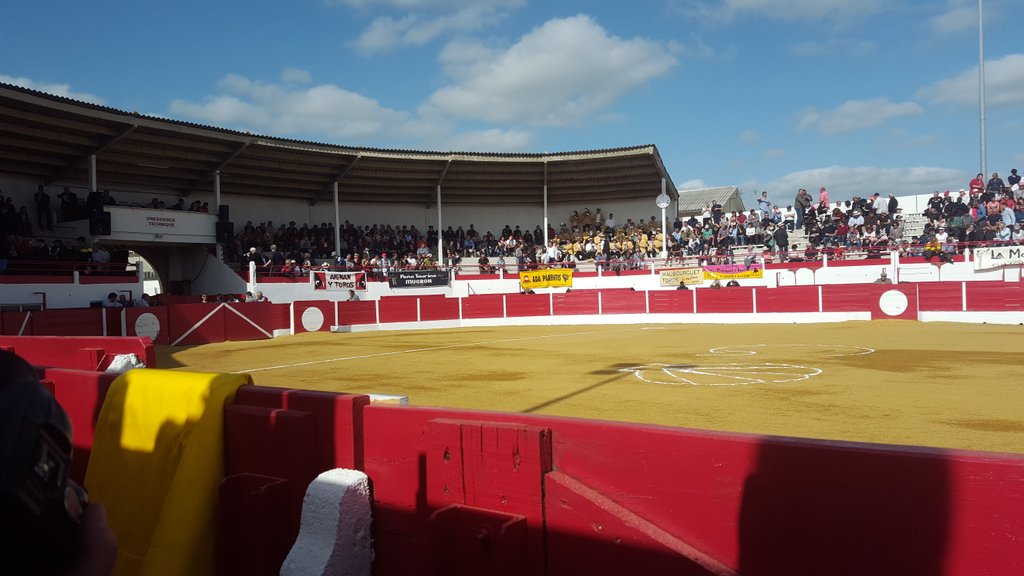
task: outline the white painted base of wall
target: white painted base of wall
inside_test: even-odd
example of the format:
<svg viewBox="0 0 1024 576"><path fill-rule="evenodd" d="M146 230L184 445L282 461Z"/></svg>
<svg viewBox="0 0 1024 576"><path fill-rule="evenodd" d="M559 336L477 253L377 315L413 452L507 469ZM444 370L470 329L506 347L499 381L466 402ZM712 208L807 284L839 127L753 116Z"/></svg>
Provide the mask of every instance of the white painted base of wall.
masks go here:
<svg viewBox="0 0 1024 576"><path fill-rule="evenodd" d="M971 312L943 311L941 312L920 312L918 320L924 322L953 322L981 324L1024 325L1024 312Z"/></svg>
<svg viewBox="0 0 1024 576"><path fill-rule="evenodd" d="M574 315L531 317L495 318L389 323L348 326L332 326L331 333L366 332L380 330L424 330L469 327L606 325L653 324L791 324L824 323L871 320L871 312L840 312L822 313L715 313L693 314L627 314L605 315Z"/></svg>

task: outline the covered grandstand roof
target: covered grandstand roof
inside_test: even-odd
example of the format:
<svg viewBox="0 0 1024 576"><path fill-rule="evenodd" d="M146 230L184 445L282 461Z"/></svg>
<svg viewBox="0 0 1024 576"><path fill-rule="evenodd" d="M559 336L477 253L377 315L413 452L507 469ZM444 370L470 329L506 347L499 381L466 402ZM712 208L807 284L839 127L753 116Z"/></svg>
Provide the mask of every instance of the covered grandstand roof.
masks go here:
<svg viewBox="0 0 1024 576"><path fill-rule="evenodd" d="M549 202L654 198L661 190L661 180L664 176L671 198L678 195L654 145L574 152L520 154L412 151L353 147L269 137L128 112L0 83L0 172L38 176L45 184L89 182L89 157L96 154L98 188L172 192L182 196L213 190L214 174L219 172L222 194L284 197L314 201L332 199L334 181L339 183L341 201L433 203L440 184L443 203L466 202L541 203L546 182Z"/></svg>
<svg viewBox="0 0 1024 576"><path fill-rule="evenodd" d="M741 211L745 210L740 190L737 186L723 186L718 187L682 190L678 190L679 198L679 213L683 215L698 214L703 211L706 206L716 202L722 205L724 212Z"/></svg>

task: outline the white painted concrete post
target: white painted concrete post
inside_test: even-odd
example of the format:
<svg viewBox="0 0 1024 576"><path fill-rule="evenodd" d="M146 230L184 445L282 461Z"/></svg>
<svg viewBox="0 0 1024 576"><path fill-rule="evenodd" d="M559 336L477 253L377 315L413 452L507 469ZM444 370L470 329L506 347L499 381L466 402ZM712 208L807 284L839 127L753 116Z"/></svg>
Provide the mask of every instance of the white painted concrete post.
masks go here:
<svg viewBox="0 0 1024 576"><path fill-rule="evenodd" d="M345 576L370 575L373 557L371 530L371 503L368 477L362 472L344 469L334 469L320 474L308 487L304 500L299 534L281 569L280 576Z"/></svg>

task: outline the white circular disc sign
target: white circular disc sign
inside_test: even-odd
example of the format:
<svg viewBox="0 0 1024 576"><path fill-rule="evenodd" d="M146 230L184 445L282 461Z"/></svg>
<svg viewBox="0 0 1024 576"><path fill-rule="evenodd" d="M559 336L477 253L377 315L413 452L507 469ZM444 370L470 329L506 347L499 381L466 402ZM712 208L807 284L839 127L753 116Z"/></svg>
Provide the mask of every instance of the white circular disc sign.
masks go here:
<svg viewBox="0 0 1024 576"><path fill-rule="evenodd" d="M154 341L160 333L161 326L158 317L152 313L146 312L138 316L134 325L136 335L142 337L149 337Z"/></svg>
<svg viewBox="0 0 1024 576"><path fill-rule="evenodd" d="M319 331L323 326L324 320L324 316L321 310L312 306L303 311L301 318L303 328L308 332L312 332Z"/></svg>
<svg viewBox="0 0 1024 576"><path fill-rule="evenodd" d="M665 208L669 206L671 202L670 198L666 193L661 193L656 199L656 205L660 208Z"/></svg>
<svg viewBox="0 0 1024 576"><path fill-rule="evenodd" d="M897 290L888 290L881 295L879 301L879 306L882 312L889 316L898 316L902 314L907 310L909 303L907 296L903 293Z"/></svg>

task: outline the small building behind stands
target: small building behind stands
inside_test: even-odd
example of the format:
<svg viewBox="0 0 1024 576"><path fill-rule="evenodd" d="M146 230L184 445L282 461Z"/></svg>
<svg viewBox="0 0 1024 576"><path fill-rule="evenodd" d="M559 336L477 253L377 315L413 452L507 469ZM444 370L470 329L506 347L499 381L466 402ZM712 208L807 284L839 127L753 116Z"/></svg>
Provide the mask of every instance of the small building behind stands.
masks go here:
<svg viewBox="0 0 1024 576"><path fill-rule="evenodd" d="M718 187L679 190L679 215L684 218L693 215L700 215L705 209L716 203L722 206L723 212L740 212L745 211L741 190L736 186L722 186Z"/></svg>

